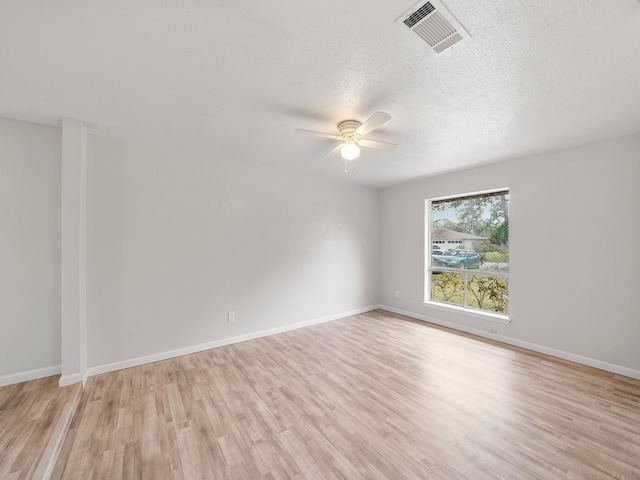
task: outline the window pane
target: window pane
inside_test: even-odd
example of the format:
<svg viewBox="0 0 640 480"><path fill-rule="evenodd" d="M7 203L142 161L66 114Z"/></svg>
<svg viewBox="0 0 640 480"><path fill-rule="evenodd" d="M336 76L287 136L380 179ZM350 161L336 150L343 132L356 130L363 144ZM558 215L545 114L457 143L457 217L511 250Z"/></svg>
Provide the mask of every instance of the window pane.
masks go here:
<svg viewBox="0 0 640 480"><path fill-rule="evenodd" d="M431 249L449 258L438 257L439 262L445 260L450 267L479 268L483 270L509 272L509 228L508 211L509 195L507 190L484 196L461 197L431 203ZM468 257L462 260L458 257Z"/></svg>
<svg viewBox="0 0 640 480"><path fill-rule="evenodd" d="M433 271L431 277L431 299L444 302L464 306L464 280L463 275L459 273L443 272Z"/></svg>
<svg viewBox="0 0 640 480"><path fill-rule="evenodd" d="M498 313L504 315L508 315L508 276L510 267L509 248L509 191L507 189L484 194L469 194L443 199L427 201L427 210L429 242L425 246L426 267L430 289L425 293L429 300L456 305L466 308Z"/></svg>
<svg viewBox="0 0 640 480"><path fill-rule="evenodd" d="M508 279L503 277L498 277L475 275L467 275L467 306L493 312L504 314L508 314Z"/></svg>

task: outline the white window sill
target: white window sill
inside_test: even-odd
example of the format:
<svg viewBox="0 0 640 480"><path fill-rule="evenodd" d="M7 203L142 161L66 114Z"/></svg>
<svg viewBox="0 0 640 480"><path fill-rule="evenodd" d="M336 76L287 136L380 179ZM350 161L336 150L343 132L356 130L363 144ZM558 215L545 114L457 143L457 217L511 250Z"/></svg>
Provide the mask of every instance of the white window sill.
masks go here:
<svg viewBox="0 0 640 480"><path fill-rule="evenodd" d="M506 324L512 323L509 316L490 312L486 312L478 310L475 310L459 306L442 303L428 300L424 302L426 306L451 312L452 311L474 318L492 321L499 323Z"/></svg>

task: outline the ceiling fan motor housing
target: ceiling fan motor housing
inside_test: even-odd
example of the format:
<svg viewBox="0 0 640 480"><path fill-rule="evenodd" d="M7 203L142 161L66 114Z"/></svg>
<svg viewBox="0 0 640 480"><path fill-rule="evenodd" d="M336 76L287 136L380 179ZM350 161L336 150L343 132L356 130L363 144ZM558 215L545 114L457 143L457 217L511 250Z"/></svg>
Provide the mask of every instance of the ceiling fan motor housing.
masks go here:
<svg viewBox="0 0 640 480"><path fill-rule="evenodd" d="M343 136L347 134L352 134L363 124L356 120L346 120L339 123L338 125L340 136Z"/></svg>
<svg viewBox="0 0 640 480"><path fill-rule="evenodd" d="M362 124L362 123L356 120L346 120L338 123L339 132L339 136L349 143L358 141L356 131Z"/></svg>

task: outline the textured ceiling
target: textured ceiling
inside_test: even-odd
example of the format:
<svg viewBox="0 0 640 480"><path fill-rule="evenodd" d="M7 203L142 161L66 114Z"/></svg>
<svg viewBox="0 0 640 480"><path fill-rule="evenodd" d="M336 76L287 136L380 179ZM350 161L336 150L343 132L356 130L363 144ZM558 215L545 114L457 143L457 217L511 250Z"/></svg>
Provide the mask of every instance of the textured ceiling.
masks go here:
<svg viewBox="0 0 640 480"><path fill-rule="evenodd" d="M0 116L56 124L65 116L85 122L89 133L131 140L143 144L276 168L290 169L356 183L380 186L477 164L567 147L640 131L640 3L636 0L491 0L443 0L472 37L439 56L430 53L428 45L396 20L414 1L356 0L228 2L217 0L38 0L1 0L0 7ZM296 128L334 132L339 121L352 118L363 121L377 110L388 112L393 119L369 137L400 144L394 153L365 150L346 176L340 157L321 158L334 145L332 140L294 134Z"/></svg>

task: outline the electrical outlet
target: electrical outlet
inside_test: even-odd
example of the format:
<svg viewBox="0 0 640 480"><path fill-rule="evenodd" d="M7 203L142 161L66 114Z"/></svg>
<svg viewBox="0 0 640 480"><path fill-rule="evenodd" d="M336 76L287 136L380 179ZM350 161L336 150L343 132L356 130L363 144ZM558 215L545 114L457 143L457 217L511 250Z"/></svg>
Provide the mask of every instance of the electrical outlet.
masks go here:
<svg viewBox="0 0 640 480"><path fill-rule="evenodd" d="M398 298L400 297L400 292L401 291L397 290L395 292L395 297Z"/></svg>
<svg viewBox="0 0 640 480"><path fill-rule="evenodd" d="M228 314L227 318L228 322L234 322L236 320L235 313L236 312L228 312Z"/></svg>

